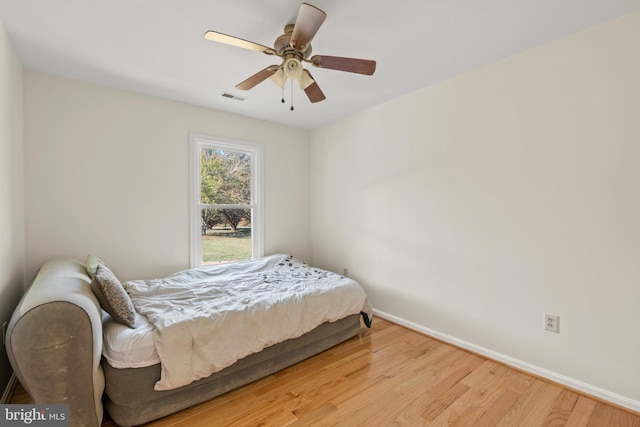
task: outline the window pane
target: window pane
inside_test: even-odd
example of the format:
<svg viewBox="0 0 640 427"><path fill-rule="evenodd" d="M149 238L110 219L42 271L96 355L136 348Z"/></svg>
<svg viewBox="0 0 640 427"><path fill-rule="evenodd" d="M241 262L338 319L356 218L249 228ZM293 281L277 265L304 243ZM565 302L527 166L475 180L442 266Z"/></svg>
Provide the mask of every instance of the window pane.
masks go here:
<svg viewBox="0 0 640 427"><path fill-rule="evenodd" d="M202 265L251 259L252 255L251 222L251 210L245 209L202 209Z"/></svg>
<svg viewBox="0 0 640 427"><path fill-rule="evenodd" d="M210 147L203 147L200 152L201 182L201 204L251 204L251 157L250 153L223 150Z"/></svg>
<svg viewBox="0 0 640 427"><path fill-rule="evenodd" d="M262 145L235 141L221 141L201 135L191 134L190 139L190 239L190 266L195 267L206 264L263 257L263 199L262 194Z"/></svg>

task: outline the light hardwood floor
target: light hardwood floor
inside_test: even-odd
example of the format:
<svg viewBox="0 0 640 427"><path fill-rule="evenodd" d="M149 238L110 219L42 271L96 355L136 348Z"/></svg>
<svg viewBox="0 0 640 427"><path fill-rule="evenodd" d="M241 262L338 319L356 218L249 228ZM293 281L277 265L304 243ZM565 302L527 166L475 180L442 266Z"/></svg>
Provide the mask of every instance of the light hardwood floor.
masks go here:
<svg viewBox="0 0 640 427"><path fill-rule="evenodd" d="M391 426L395 425L428 426L640 426L640 416L611 406L557 385L510 368L381 319L377 318L371 330L363 329L361 335L301 363L237 390L149 424L154 427L185 426ZM115 427L114 422L105 420L103 427ZM13 397L20 397L19 390Z"/></svg>

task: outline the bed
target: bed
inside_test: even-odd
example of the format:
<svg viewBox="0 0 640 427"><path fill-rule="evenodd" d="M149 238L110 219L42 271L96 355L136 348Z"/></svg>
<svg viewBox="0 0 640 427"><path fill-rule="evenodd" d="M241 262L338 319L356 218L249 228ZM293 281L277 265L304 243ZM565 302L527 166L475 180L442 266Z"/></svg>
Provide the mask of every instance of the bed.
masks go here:
<svg viewBox="0 0 640 427"><path fill-rule="evenodd" d="M370 327L371 311L364 290L357 282L332 272L310 267L290 256L280 254L256 260L185 270L160 279L131 281L116 285L100 288L97 284L110 268L90 255L85 262L59 258L44 265L16 308L8 329L7 352L17 378L37 403L69 403L71 425L100 426L105 408L114 422L122 426L139 425L195 405L283 369L357 335L363 323Z"/></svg>

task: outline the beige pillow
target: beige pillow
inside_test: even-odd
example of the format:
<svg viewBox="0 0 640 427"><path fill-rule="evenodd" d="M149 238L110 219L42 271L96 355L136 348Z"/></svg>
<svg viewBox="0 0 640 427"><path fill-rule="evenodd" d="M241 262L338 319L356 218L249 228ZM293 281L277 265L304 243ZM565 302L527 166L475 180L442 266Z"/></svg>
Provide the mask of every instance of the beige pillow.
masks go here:
<svg viewBox="0 0 640 427"><path fill-rule="evenodd" d="M111 270L103 264L99 263L92 281L90 287L100 303L101 307L108 313L118 322L131 328L135 328L135 309L131 300L120 282Z"/></svg>
<svg viewBox="0 0 640 427"><path fill-rule="evenodd" d="M95 275L97 268L98 265L102 263L99 258L92 254L88 254L86 259L85 262L85 266L88 274L91 278L92 280Z"/></svg>

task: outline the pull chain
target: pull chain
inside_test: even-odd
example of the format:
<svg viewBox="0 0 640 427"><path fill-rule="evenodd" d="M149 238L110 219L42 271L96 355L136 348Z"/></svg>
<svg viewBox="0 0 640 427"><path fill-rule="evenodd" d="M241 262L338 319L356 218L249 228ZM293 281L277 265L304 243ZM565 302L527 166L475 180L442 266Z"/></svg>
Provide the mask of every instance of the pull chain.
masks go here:
<svg viewBox="0 0 640 427"><path fill-rule="evenodd" d="M281 103L285 103L284 94L284 83L282 86L282 92Z"/></svg>
<svg viewBox="0 0 640 427"><path fill-rule="evenodd" d="M294 92L293 87L293 80L291 80L291 105L290 110L293 111L294 111L293 100L293 96Z"/></svg>

